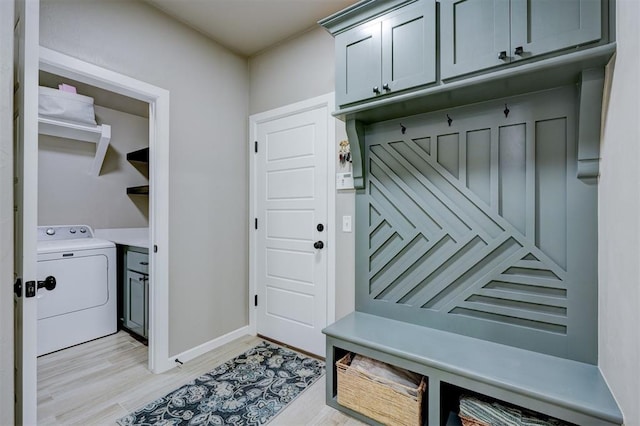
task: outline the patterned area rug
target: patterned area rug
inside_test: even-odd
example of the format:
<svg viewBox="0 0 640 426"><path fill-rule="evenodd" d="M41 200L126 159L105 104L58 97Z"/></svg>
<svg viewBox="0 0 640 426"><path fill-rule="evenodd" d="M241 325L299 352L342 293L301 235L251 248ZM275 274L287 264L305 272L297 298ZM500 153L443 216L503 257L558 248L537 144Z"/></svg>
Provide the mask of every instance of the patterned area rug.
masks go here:
<svg viewBox="0 0 640 426"><path fill-rule="evenodd" d="M306 357L289 350L266 342L262 343L253 348L165 396L152 402L135 412L117 421L121 426L138 425L228 425L241 426L263 425L267 423L289 403L324 374L325 367L322 361Z"/></svg>

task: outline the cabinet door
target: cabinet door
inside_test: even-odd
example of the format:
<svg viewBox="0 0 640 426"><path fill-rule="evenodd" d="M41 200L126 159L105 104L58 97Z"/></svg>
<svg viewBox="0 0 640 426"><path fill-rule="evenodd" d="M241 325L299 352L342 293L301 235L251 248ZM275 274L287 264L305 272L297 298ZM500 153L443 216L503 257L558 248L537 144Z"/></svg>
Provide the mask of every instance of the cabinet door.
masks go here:
<svg viewBox="0 0 640 426"><path fill-rule="evenodd" d="M513 60L518 60L570 47L597 41L601 38L601 0L511 0L511 43ZM515 49L519 47L523 48L521 54L515 54Z"/></svg>
<svg viewBox="0 0 640 426"><path fill-rule="evenodd" d="M361 27L357 27L336 36L336 98L338 106L355 102L376 96L381 90L381 25L379 20Z"/></svg>
<svg viewBox="0 0 640 426"><path fill-rule="evenodd" d="M509 36L509 0L442 0L441 5L441 71L443 79L449 78L481 70L509 62L510 49ZM501 52L505 53L504 59L500 59Z"/></svg>
<svg viewBox="0 0 640 426"><path fill-rule="evenodd" d="M403 12L384 20L382 24L382 93L386 93L401 90L432 83L436 81L436 35L435 0L421 0L402 9Z"/></svg>
<svg viewBox="0 0 640 426"><path fill-rule="evenodd" d="M124 312L125 318L125 327L138 334L143 336L145 335L146 311L146 286L147 276L133 271L128 270L126 273L127 280L125 284Z"/></svg>

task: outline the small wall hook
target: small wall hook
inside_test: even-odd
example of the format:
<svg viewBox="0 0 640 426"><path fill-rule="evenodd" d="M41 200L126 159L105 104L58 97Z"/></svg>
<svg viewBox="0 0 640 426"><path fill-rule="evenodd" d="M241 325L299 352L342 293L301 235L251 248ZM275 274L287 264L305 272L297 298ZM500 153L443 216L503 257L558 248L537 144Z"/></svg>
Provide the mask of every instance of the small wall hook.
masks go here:
<svg viewBox="0 0 640 426"><path fill-rule="evenodd" d="M505 108L503 112L504 112L505 118L507 118L510 112L510 111L507 106L507 104L505 104Z"/></svg>
<svg viewBox="0 0 640 426"><path fill-rule="evenodd" d="M451 126L451 125L453 121L453 120L447 113L447 121L449 126Z"/></svg>
<svg viewBox="0 0 640 426"><path fill-rule="evenodd" d="M401 133L404 134L405 134L407 129L406 128L402 123L400 123Z"/></svg>

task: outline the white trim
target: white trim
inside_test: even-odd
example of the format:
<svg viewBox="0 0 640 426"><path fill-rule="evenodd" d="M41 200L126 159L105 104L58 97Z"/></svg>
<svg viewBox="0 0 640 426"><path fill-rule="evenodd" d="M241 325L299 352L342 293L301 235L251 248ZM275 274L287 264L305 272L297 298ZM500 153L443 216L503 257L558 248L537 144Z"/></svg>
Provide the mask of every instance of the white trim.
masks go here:
<svg viewBox="0 0 640 426"><path fill-rule="evenodd" d="M327 137L328 141L327 154L327 177L328 181L327 194L327 269L327 325L335 321L336 285L336 248L337 234L335 213L336 205L336 181L335 177L336 165L336 120L331 114L335 108L335 93L330 93L250 116L249 121L250 130L249 149L250 154L249 165L249 186L250 214L249 233L250 237L249 256L249 326L250 334L257 335L257 317L253 299L257 289L257 285L255 273L256 267L256 248L257 244L254 223L257 203L256 194L256 167L254 151L254 146L257 136L257 128L259 124L321 107L327 107Z"/></svg>
<svg viewBox="0 0 640 426"><path fill-rule="evenodd" d="M327 133L328 144L327 149L327 177L328 181L327 192L327 218L328 224L327 228L328 236L333 243L329 245L331 249L328 257L327 274L327 325L335 322L336 318L335 310L336 300L336 287L337 239L339 222L336 219L336 200L337 196L336 183L337 150L336 129L336 120L331 113L335 110L335 93L326 94L329 115Z"/></svg>
<svg viewBox="0 0 640 426"><path fill-rule="evenodd" d="M14 219L13 178L13 140L14 109L13 105L14 89L13 73L14 21L14 1L0 1L0 154L4 159L0 161L0 282L8 284L14 282L14 244L13 225ZM14 418L14 308L13 293L7 290L8 285L4 285L0 297L0 424L14 424Z"/></svg>
<svg viewBox="0 0 640 426"><path fill-rule="evenodd" d="M257 122L253 121L255 116L250 116L249 155L249 238L249 291L248 298L249 333L254 336L257 335L257 310L254 301L254 297L257 293L256 272L256 256L257 236L254 221L257 216L256 213L257 197L256 190L257 185L256 176L256 160L254 144L257 139Z"/></svg>
<svg viewBox="0 0 640 426"><path fill-rule="evenodd" d="M244 326L217 338L211 340L177 355L169 358L167 362L174 366L177 360L183 363L185 363L194 359L199 356L216 349L241 337L251 335L249 326Z"/></svg>
<svg viewBox="0 0 640 426"><path fill-rule="evenodd" d="M149 231L150 237L150 274L153 284L150 289L149 369L155 373L161 373L173 367L174 363L169 361L169 326L168 322L169 274L169 198L168 194L169 182L169 91L104 68L83 61L44 47L40 47L40 69L146 102L150 104L149 125L150 166L149 174L150 194L150 216ZM159 247L158 253L154 253L153 246Z"/></svg>

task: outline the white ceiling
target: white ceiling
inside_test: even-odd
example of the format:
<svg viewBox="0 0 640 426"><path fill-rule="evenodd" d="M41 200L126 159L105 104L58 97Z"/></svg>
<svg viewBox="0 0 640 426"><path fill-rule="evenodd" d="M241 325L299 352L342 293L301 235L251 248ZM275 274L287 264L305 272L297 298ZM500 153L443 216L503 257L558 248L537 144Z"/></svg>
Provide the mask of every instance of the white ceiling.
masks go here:
<svg viewBox="0 0 640 426"><path fill-rule="evenodd" d="M268 47L311 28L321 19L357 2L357 0L145 0L150 4L206 35L231 50L244 56L251 56Z"/></svg>

